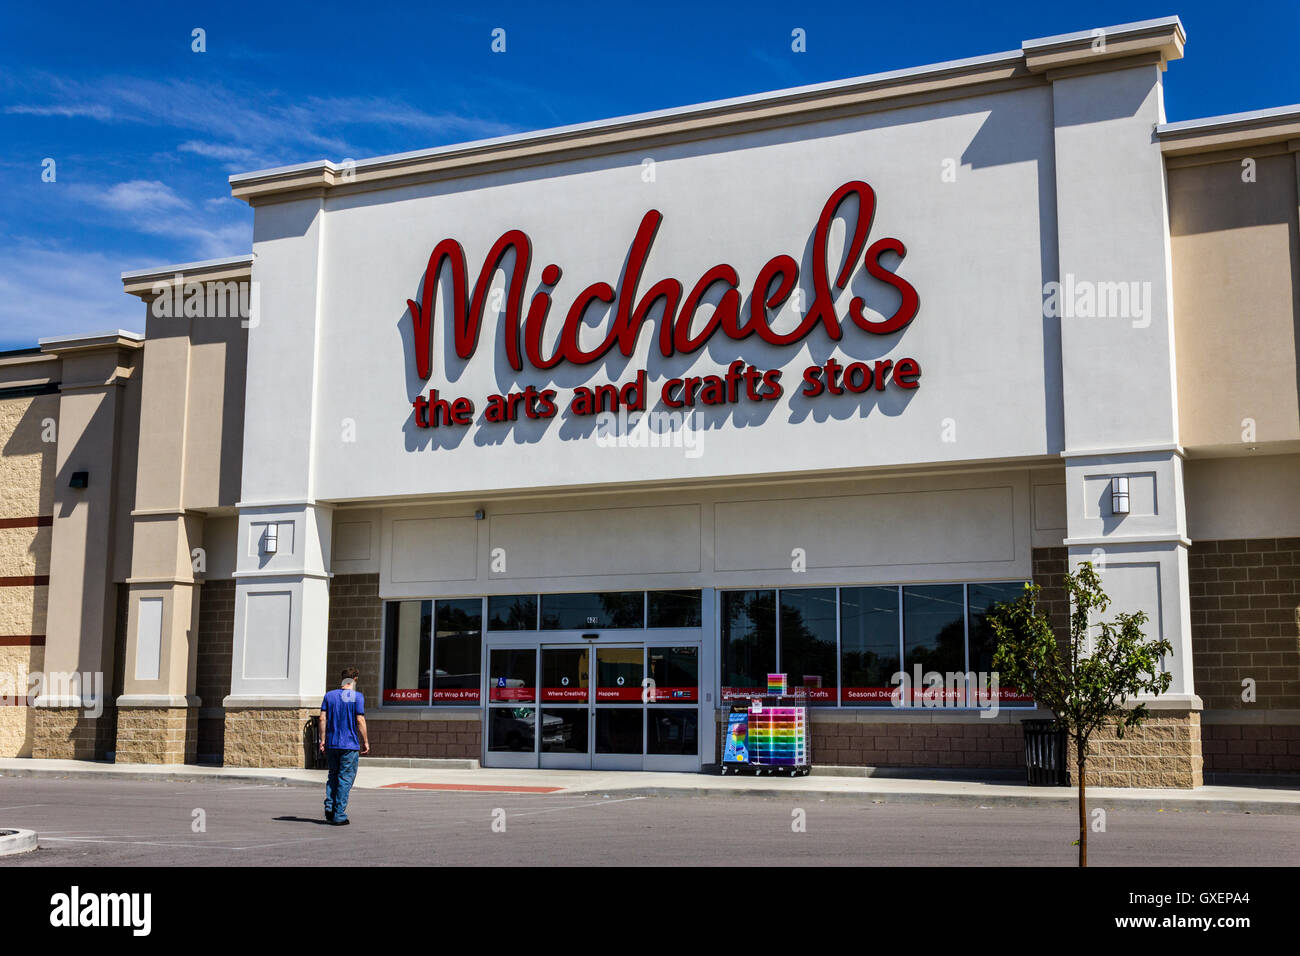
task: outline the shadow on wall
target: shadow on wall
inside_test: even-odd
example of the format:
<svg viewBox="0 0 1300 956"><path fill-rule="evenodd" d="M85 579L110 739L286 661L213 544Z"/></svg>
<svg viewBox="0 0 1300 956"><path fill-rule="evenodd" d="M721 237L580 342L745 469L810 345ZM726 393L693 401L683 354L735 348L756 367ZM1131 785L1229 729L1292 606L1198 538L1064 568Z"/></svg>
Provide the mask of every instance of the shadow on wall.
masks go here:
<svg viewBox="0 0 1300 956"><path fill-rule="evenodd" d="M19 518L51 517L53 510L57 444L58 394L56 385L54 392L44 389L31 395L0 398L0 403L12 410L21 402L27 406L12 419L0 411L0 428L13 423L0 446L0 473L7 496L20 495L30 489L36 493L34 498L9 497L0 516ZM29 611L21 620L14 619L2 630L23 635L44 635L48 586L36 585ZM45 526L36 528L26 551L38 576L48 576L52 528ZM40 458L39 466L32 467L31 459Z"/></svg>
<svg viewBox="0 0 1300 956"><path fill-rule="evenodd" d="M1294 152L1273 156L1235 156L1223 162L1171 169L1169 175L1169 217L1171 237L1175 239L1266 226L1286 226L1292 297L1292 355L1300 358L1300 221L1297 216L1299 183L1296 174ZM1253 165L1253 178L1247 179L1242 162L1248 159ZM1296 361L1296 389L1300 395L1300 361ZM1215 282L1215 277L1207 276L1206 281Z"/></svg>

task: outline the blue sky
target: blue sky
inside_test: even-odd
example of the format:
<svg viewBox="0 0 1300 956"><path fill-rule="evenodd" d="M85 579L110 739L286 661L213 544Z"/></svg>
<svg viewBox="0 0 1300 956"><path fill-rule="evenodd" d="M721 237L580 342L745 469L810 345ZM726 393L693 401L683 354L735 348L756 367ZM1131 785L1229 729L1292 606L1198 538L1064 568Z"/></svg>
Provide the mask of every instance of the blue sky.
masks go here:
<svg viewBox="0 0 1300 956"><path fill-rule="evenodd" d="M252 210L229 197L229 173L317 159L360 158L1015 49L1025 39L1177 13L1188 33L1187 55L1166 73L1166 111L1170 121L1300 102L1300 71L1290 59L1300 32L1300 2L953 2L676 4L406 4L269 1L254 3L21 3L5 0L0 39L0 349L32 345L39 336L143 326L143 307L121 292L121 271L247 252L251 239ZM491 30L506 29L506 53L491 52ZM791 30L806 30L807 53L791 51ZM206 30L206 52L192 52L191 30ZM55 160L55 182L41 181L44 159Z"/></svg>

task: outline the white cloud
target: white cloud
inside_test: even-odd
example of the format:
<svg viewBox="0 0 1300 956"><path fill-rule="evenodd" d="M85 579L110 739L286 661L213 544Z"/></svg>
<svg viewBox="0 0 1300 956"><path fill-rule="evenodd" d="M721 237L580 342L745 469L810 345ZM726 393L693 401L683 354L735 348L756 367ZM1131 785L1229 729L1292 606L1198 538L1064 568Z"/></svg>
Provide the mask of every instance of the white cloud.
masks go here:
<svg viewBox="0 0 1300 956"><path fill-rule="evenodd" d="M136 77L115 77L84 81L46 75L28 78L26 96L39 102L8 106L7 111L37 115L89 116L106 122L135 123L201 134L184 139L177 149L247 169L319 158L339 158L374 154L352 139L363 128L398 128L421 139L402 148L417 148L437 140L470 140L512 133L517 127L473 115L446 111L429 113L393 97L311 97L297 103L262 88L234 89L219 84L177 79L159 80Z"/></svg>
<svg viewBox="0 0 1300 956"><path fill-rule="evenodd" d="M7 114L42 116L53 116L65 118L87 117L106 122L113 118L112 111L106 106L98 104L60 104L45 106L20 105L7 106L3 111Z"/></svg>
<svg viewBox="0 0 1300 956"><path fill-rule="evenodd" d="M190 204L167 185L157 180L133 180L115 184L105 190L77 185L75 193L78 197L101 207L120 212L147 212L188 208Z"/></svg>
<svg viewBox="0 0 1300 956"><path fill-rule="evenodd" d="M132 180L105 187L76 184L72 186L70 195L78 201L106 210L112 214L109 224L116 229L167 238L178 243L177 259L202 259L223 257L247 252L251 245L251 213L248 207L228 197L209 198L194 204L163 182L155 180ZM126 268L144 267L151 264L141 263Z"/></svg>
<svg viewBox="0 0 1300 956"><path fill-rule="evenodd" d="M226 170L232 172L249 170L275 164L274 158L245 147L194 140L189 140L178 144L178 151L193 154L221 162Z"/></svg>
<svg viewBox="0 0 1300 956"><path fill-rule="evenodd" d="M143 330L146 309L138 299L126 295L121 288L120 273L132 267L113 255L20 242L6 250L6 269L0 272L0 348L34 346L40 337L84 333L110 329Z"/></svg>

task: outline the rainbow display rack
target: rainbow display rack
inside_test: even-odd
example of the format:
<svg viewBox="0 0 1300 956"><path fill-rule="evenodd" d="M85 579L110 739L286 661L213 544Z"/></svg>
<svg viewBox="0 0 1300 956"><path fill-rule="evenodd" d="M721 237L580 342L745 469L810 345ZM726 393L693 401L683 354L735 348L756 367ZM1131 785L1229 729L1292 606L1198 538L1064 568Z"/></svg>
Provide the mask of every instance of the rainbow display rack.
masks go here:
<svg viewBox="0 0 1300 956"><path fill-rule="evenodd" d="M811 749L806 696L797 688L788 693L754 698L749 703L744 729L744 738L726 749L745 754L739 761L723 760L721 771L724 775L730 773L743 773L797 776L809 774L811 765Z"/></svg>

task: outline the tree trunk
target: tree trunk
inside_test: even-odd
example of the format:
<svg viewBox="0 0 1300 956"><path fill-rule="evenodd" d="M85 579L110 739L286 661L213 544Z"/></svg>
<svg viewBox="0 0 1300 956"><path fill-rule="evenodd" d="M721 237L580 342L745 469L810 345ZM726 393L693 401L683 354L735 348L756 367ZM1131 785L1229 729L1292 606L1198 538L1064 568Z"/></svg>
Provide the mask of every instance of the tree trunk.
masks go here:
<svg viewBox="0 0 1300 956"><path fill-rule="evenodd" d="M1078 866L1087 868L1087 839L1088 833L1086 803L1086 757L1080 757L1077 762L1078 784L1079 830L1079 858Z"/></svg>

